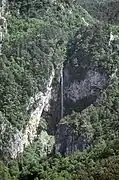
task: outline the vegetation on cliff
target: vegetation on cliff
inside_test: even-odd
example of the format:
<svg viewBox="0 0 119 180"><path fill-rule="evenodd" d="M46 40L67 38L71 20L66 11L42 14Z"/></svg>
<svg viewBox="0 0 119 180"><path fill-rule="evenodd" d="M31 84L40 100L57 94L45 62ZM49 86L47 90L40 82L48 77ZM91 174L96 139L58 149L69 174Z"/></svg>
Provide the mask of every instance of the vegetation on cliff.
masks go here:
<svg viewBox="0 0 119 180"><path fill-rule="evenodd" d="M8 26L8 35L5 40L3 46L2 51L2 55L0 58L0 65L1 73L0 77L1 81L0 82L1 90L0 94L1 98L0 107L1 112L5 115L6 119L13 124L17 128L21 129L30 116L26 110L29 103L29 98L34 96L40 91L45 91L44 87L45 87L51 73L52 66L56 67L64 61L66 49L66 44L68 40L68 37L72 35L83 21L81 17L86 16L88 22L92 21L90 15L86 14L81 8L67 9L62 10L60 5L52 5L48 3L44 5L45 1L38 2L34 1L21 1L15 2L11 1L9 2L10 14L7 18ZM70 10L75 11L70 14Z"/></svg>
<svg viewBox="0 0 119 180"><path fill-rule="evenodd" d="M108 5L106 1L97 6L95 0L92 7L88 2L66 1L52 1L44 0L40 1L36 0L19 0L15 1L9 0L9 13L7 18L8 26L8 35L5 39L2 49L2 54L0 58L0 122L2 125L3 117L20 130L25 125L28 120L31 109L26 111L28 106L30 97L34 97L39 91L45 92L45 86L51 74L52 66L56 69L66 60L72 61L76 54L80 56L78 63L82 65L81 58L86 63L88 67L92 67L99 68L107 74L108 78L108 86L102 93L100 97L96 100L95 104L85 109L81 113L76 112L62 119L60 123L68 125L74 134L84 134L91 140L90 145L86 150L74 152L70 155L53 154L45 158L40 158L40 143L37 139L32 145L25 150L23 154L19 156L18 160L12 160L6 163L6 168L1 159L0 164L0 179L3 180L49 180L97 180L119 180L119 140L118 142L119 135L118 131L119 127L119 75L118 71L119 65L119 45L118 35L119 31L118 18L118 13L116 9L117 3L111 1ZM105 19L101 19L106 13L104 9L105 5L111 12L114 5L116 17L108 13ZM116 35L114 40L110 42L110 32ZM79 5L82 4L91 14L91 15ZM99 11L103 5L103 11ZM99 7L96 13L95 9ZM110 21L107 17L112 18Z"/></svg>

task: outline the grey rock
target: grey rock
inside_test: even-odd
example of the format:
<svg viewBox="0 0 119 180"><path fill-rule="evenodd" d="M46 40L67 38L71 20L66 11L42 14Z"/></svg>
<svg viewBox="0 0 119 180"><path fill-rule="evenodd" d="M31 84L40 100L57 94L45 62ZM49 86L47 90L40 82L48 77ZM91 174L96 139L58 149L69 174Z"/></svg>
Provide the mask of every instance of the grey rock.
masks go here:
<svg viewBox="0 0 119 180"><path fill-rule="evenodd" d="M73 110L77 111L81 111L90 105L93 104L100 95L101 92L107 87L108 81L108 76L105 72L100 70L100 69L92 67L85 67L85 63L84 66L80 67L80 65L76 64L76 61L72 61L74 62L71 64L70 63L64 67L64 115L71 114Z"/></svg>
<svg viewBox="0 0 119 180"><path fill-rule="evenodd" d="M90 123L85 123L80 126L76 128L76 126L72 124L65 122L64 123L60 123L57 128L56 138L55 143L55 151L56 153L60 152L62 154L70 154L75 151L77 150L81 150L81 151L89 147L90 146L93 139L93 129Z"/></svg>
<svg viewBox="0 0 119 180"><path fill-rule="evenodd" d="M107 79L105 74L94 70L89 70L86 74L86 75L85 79L80 81L80 78L79 81L74 79L74 82L70 83L67 87L66 85L64 93L66 97L67 99L68 97L71 101L75 102L80 99L84 99L83 98L95 95L100 91L98 90L102 90L105 86L107 82Z"/></svg>

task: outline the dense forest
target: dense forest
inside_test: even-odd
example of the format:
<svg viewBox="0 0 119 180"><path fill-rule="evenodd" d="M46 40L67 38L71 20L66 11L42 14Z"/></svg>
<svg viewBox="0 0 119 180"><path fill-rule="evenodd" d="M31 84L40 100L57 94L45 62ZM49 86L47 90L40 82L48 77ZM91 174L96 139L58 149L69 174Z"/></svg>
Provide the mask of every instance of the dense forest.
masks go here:
<svg viewBox="0 0 119 180"><path fill-rule="evenodd" d="M7 26L7 32L2 43L2 54L0 54L0 137L0 180L119 180L119 74L118 70L119 66L119 0L32 0L8 0L5 7ZM82 99L76 100L71 104L68 98L69 92L64 92L64 116L61 120L57 115L54 119L52 112L47 114L44 109L37 132L37 136L31 144L24 148L24 152L18 154L17 158L14 159L9 156L5 156L3 150L5 151L10 137L14 135L13 127L20 131L25 128L29 120L31 114L38 106L37 100L31 107L29 99L40 92L47 92L47 84L54 69L55 71L55 77L52 84L54 90L60 83L60 72L63 63L64 69L64 81L66 77L71 78L64 83L65 91L69 88L69 82L76 85L75 89L78 87L86 86L89 91ZM55 142L52 151L45 156L41 156L41 144L40 133L46 131L51 135L55 137ZM6 133L4 136L4 123L7 123ZM75 83L79 82L78 77L83 85L79 86ZM60 109L57 101L61 98L57 98L56 105L58 110L56 112ZM0 28L4 25L1 17L0 22ZM98 79L96 85L96 80L89 79L93 76ZM70 75L65 76L67 68ZM86 83L91 83L90 88ZM95 81L92 88L92 81ZM53 97L55 100L56 93ZM72 95L73 99L76 96ZM59 142L61 146L59 149Z"/></svg>

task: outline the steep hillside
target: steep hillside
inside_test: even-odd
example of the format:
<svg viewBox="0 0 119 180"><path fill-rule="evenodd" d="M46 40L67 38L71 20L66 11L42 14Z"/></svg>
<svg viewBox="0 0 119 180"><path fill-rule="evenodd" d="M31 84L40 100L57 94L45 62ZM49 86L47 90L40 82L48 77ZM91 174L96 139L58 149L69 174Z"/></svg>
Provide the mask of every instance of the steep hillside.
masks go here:
<svg viewBox="0 0 119 180"><path fill-rule="evenodd" d="M115 0L83 0L85 1L79 0L80 5L86 9L92 16L102 21L105 21L109 23L119 23L119 1Z"/></svg>
<svg viewBox="0 0 119 180"><path fill-rule="evenodd" d="M0 5L1 9L0 20L0 33L1 37L0 46L0 160L0 179L7 180L31 180L42 180L75 180L79 179L83 180L119 180L119 175L118 170L119 162L118 131L119 127L119 74L118 70L119 66L119 22L118 1L94 0L65 1L47 0L25 0L7 1L3 0Z"/></svg>
<svg viewBox="0 0 119 180"><path fill-rule="evenodd" d="M19 2L10 1L9 4L6 4L6 9L9 9L9 13L4 15L7 20L7 33L2 44L2 51L0 64L1 72L0 78L1 78L0 85L1 83L1 100L0 105L1 115L1 131L2 135L1 148L2 153L10 153L10 156L16 157L18 153L22 152L24 148L23 147L28 145L35 138L41 115L45 107L48 103L51 95L52 84L55 74L57 74L57 78L59 78L59 72L61 68L61 64L64 62L66 54L66 47L69 37L73 36L73 35L81 24L89 23L93 23L93 19L83 8L79 7L65 7L65 5L57 3L54 4L46 2L44 6L44 1L40 2L33 1L35 2L29 1L27 4L26 1L17 1ZM6 150L6 145L9 140L8 150ZM36 12L36 16L31 14ZM6 141L6 137L8 138Z"/></svg>

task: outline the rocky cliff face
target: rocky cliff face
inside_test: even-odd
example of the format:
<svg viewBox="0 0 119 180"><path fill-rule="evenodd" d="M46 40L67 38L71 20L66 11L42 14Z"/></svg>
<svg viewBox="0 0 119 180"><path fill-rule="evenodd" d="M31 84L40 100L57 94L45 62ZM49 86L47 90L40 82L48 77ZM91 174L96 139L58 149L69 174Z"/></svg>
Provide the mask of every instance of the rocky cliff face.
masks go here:
<svg viewBox="0 0 119 180"><path fill-rule="evenodd" d="M3 153L3 156L14 158L16 158L19 154L23 152L24 148L31 144L37 136L37 131L40 121L43 110L48 103L51 97L52 82L55 74L54 69L52 69L52 73L50 77L46 88L46 92L38 92L40 93L36 95L38 103L38 104L37 108L31 113L30 118L25 128L26 129L21 129L20 131L12 126L9 122L8 123L4 117L3 120L3 121L0 127L1 140L0 147L1 153ZM41 132L40 136L41 138L41 150L42 148L43 150L45 145L45 149L48 149L46 147L51 138L52 140L53 138L46 133L48 132ZM32 106L34 100L31 98L32 100L29 105L30 106ZM53 140L51 144L50 142L50 146L53 146L54 142ZM42 137L46 138L44 142L42 139L44 138ZM45 150L44 150L44 154L46 153ZM52 148L49 149L52 151Z"/></svg>
<svg viewBox="0 0 119 180"><path fill-rule="evenodd" d="M65 70L64 71L64 106L65 110L64 110L66 114L69 114L73 111L71 110L80 111L84 109L94 102L95 102L97 97L99 97L100 94L102 90L106 87L108 81L107 74L106 76L105 72L100 72L100 70L96 69L91 69L86 72L85 73L85 69L82 69L83 73L83 75L81 74L80 70L75 73L75 71L71 72L68 68ZM77 67L74 69L80 69L80 68L77 64ZM84 76L84 77L81 78L81 76ZM75 65L74 66L75 68Z"/></svg>
<svg viewBox="0 0 119 180"><path fill-rule="evenodd" d="M70 44L70 50L68 54L67 55L67 60L64 64L64 78L63 76L64 81L63 85L64 89L63 95L64 101L64 116L68 115L72 115L69 118L67 117L63 119L65 120L61 120L57 126L56 135L56 139L55 148L56 152L59 152L68 154L73 152L76 150L83 150L90 146L93 142L93 129L90 124L90 120L85 121L87 122L82 122L82 119L73 117L73 119L72 116L73 111L78 112L80 112L85 109L92 104L95 104L97 98L100 99L101 93L107 88L109 81L109 74L105 71L107 70L103 68L99 65L95 65L102 60L98 61L98 60L97 56L93 57L93 54L91 54L91 51L95 48L91 49L90 46L90 37L91 37L88 33L87 40L85 36L85 42L82 40L80 32L79 32L77 40L75 39L73 40L77 42L72 45L72 48ZM105 53L103 54L102 53L103 46L104 44L100 45L100 48L96 51L103 56L98 58L103 58L107 52L108 54L111 48L108 42L108 36L107 38L105 46L107 47ZM96 39L96 42L91 40L92 44L97 42L97 40L99 44L101 40L101 36ZM73 124L70 120L71 118L73 120ZM93 58L93 62L92 64L92 60ZM83 42L84 44L81 43Z"/></svg>
<svg viewBox="0 0 119 180"><path fill-rule="evenodd" d="M64 69L64 116L71 114L74 111L80 112L92 104L96 102L96 99L100 97L101 93L106 87L108 83L108 77L106 73L102 72L98 69L90 69L86 71L85 69L81 70L83 71L83 76L80 71L80 67L78 65L74 64L74 65L67 68L66 66ZM55 151L56 153L59 152L63 154L69 154L77 150L81 150L81 151L89 147L93 142L93 129L91 126L90 122L84 122L80 125L75 124L77 120L73 117L75 123L73 124L64 120L64 122L59 122L56 132ZM81 122L81 118L79 121Z"/></svg>
<svg viewBox="0 0 119 180"><path fill-rule="evenodd" d="M91 66L91 63L85 63L89 60L87 55L87 58L83 58L82 55L76 46L72 52L75 54L72 56L67 56L67 60L64 62L63 75L63 94L61 94L61 85L58 80L56 86L53 83L55 76L55 71L53 67L51 75L47 83L46 90L45 92L40 92L33 97L30 98L28 106L26 110L29 111L31 108L30 118L25 128L20 130L20 131L12 126L11 124L4 119L3 123L1 125L1 145L0 149L3 154L15 159L18 155L24 151L24 148L31 144L38 135L41 144L41 155L47 155L52 151L55 144L55 151L68 154L78 149L82 150L90 146L92 142L93 138L93 130L90 123L84 121L83 124L77 126L66 123L59 123L61 116L61 96L63 95L64 102L63 105L63 110L64 116L68 115L72 113L72 111L81 111L96 101L97 97L99 97L101 92L105 89L108 83L108 76L105 71L95 67L96 66ZM41 131L39 135L37 133L38 128L40 124L41 116L45 118L48 124L49 129ZM37 102L37 106L34 110L32 108L35 102ZM76 128L80 130L77 133L75 130Z"/></svg>
<svg viewBox="0 0 119 180"><path fill-rule="evenodd" d="M91 124L88 120L86 122L79 118L77 123L77 118L72 115L73 122L68 122L66 115L71 115L73 111L80 112L84 109L91 105L95 103L97 98L100 98L100 94L105 90L108 85L109 79L109 75L106 70L108 69L108 64L111 58L110 53L112 53L111 45L114 38L109 38L107 34L103 32L103 28L95 25L91 25L83 18L83 24L79 30L76 34L66 46L70 46L66 53L65 62L63 62L64 58L65 57L61 57L63 66L63 74L62 83L60 83L60 73L61 67L57 67L58 71L58 81L56 75L56 70L52 66L52 71L45 88L43 88L47 90L44 92L38 92L34 97L30 97L28 105L25 112L30 111L30 117L25 127L19 130L14 127L5 119L3 114L0 114L0 118L2 118L2 122L0 126L1 139L0 144L0 150L2 155L7 157L16 158L19 154L23 152L25 147L29 146L33 142L35 138L38 138L41 145L41 156L51 153L55 145L55 153L60 152L63 154L68 154L73 152L76 150L83 150L87 148L92 144L93 140L94 133ZM3 35L6 29L6 21L4 17L5 11L5 1L2 1L1 12L1 22L3 22L0 27L1 39L0 44L1 42L0 49L2 47ZM42 124L42 116L46 121L48 125L47 129L43 129L38 133L38 129L40 124ZM63 110L63 115L64 117L62 122L61 115L61 107ZM112 71L113 67L113 61L109 67ZM61 103L61 98L63 98L63 103ZM61 42L57 42L57 45Z"/></svg>

